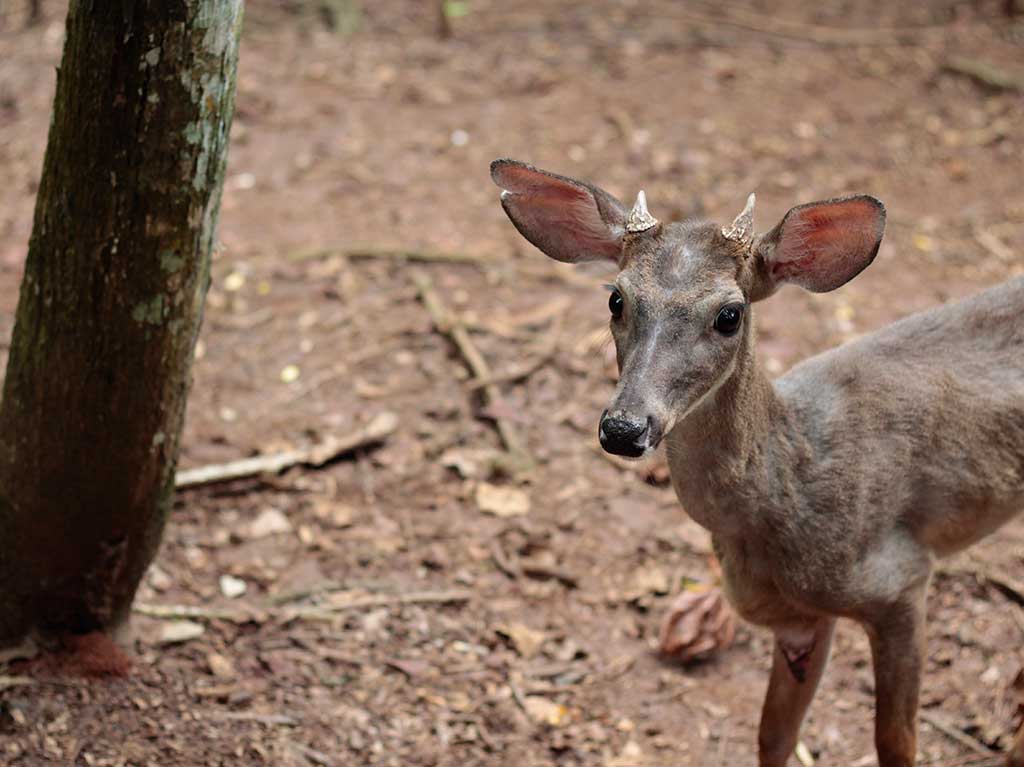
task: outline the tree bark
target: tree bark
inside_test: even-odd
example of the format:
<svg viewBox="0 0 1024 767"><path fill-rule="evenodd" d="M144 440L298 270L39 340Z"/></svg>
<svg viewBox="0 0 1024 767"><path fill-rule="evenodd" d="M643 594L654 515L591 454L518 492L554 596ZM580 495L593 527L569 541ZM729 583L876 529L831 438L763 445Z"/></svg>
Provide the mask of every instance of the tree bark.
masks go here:
<svg viewBox="0 0 1024 767"><path fill-rule="evenodd" d="M71 0L51 125L0 410L0 641L14 641L28 633L57 634L119 629L126 619L137 584L156 552L170 505L192 360L208 283L232 116L243 0Z"/></svg>

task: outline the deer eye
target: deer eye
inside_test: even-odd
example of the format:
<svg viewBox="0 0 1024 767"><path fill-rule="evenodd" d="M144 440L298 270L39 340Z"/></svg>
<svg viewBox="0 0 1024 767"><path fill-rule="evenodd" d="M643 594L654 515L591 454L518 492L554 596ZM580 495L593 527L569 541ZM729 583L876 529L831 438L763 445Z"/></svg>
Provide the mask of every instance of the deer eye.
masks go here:
<svg viewBox="0 0 1024 767"><path fill-rule="evenodd" d="M621 293L617 290L613 290L608 301L609 310L614 320L615 319L620 319L623 313L624 303Z"/></svg>
<svg viewBox="0 0 1024 767"><path fill-rule="evenodd" d="M740 303L732 303L721 308L714 322L714 328L723 335L728 336L734 335L739 328L742 320L744 305Z"/></svg>

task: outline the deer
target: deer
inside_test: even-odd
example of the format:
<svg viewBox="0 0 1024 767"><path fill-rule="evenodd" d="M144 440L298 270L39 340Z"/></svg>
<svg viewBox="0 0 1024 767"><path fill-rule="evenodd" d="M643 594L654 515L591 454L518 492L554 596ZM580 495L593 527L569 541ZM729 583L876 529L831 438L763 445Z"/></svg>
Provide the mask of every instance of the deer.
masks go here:
<svg viewBox="0 0 1024 767"><path fill-rule="evenodd" d="M706 221L658 222L641 190L632 209L591 183L499 158L489 168L508 218L523 237L548 256L562 262L610 261L618 270L609 298L610 324L620 376L610 403L599 419L598 437L605 452L640 459L665 442L672 487L685 512L709 532L722 572L722 591L740 617L773 632L773 659L758 731L759 767L783 767L794 752L802 723L826 666L837 618L851 619L864 627L871 647L875 687L875 745L880 767L910 767L915 763L918 701L926 653L926 594L936 562L994 531L1024 508L1024 278L1016 278L968 298L915 314L803 361L772 381L755 356L754 306L788 283L819 294L839 288L869 266L878 254L885 227L886 209L878 199L862 194L797 205L766 233L754 232L754 194L728 227ZM1008 765L1024 766L1024 735L1019 733L1007 756Z"/></svg>

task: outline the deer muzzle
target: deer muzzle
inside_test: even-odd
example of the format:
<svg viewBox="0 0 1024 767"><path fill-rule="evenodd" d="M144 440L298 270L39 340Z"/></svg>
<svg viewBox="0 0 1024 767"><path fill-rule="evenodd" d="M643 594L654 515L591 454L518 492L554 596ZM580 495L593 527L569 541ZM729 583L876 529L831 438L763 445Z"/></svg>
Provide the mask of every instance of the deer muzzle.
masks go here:
<svg viewBox="0 0 1024 767"><path fill-rule="evenodd" d="M604 412L599 425L599 440L603 449L612 454L634 458L642 456L649 450L654 448L660 440L660 431L651 416L643 417L620 410Z"/></svg>

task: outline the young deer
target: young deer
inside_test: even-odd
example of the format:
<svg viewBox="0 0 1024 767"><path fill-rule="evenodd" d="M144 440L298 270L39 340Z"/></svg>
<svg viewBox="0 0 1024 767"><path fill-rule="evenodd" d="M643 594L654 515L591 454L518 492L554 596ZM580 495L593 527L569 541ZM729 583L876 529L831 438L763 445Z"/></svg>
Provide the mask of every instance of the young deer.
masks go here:
<svg viewBox="0 0 1024 767"><path fill-rule="evenodd" d="M621 376L611 403L601 418L599 436L605 451L634 458L649 453L665 438L674 490L689 515L710 531L722 566L725 592L741 617L774 631L774 659L758 735L761 767L781 767L794 749L802 720L825 668L835 621L840 616L860 622L870 638L876 683L876 744L880 767L908 767L915 762L917 705L925 651L925 596L935 558L960 550L999 527L1024 507L1024 279L1014 280L966 300L916 315L806 361L772 383L755 360L752 305L788 282L818 293L840 287L868 266L876 255L884 231L885 209L873 196L854 196L793 207L768 234L754 235L752 194L743 212L726 229L707 222L660 223L649 214L642 191L631 211L597 187L506 159L490 166L504 209L521 234L550 257L567 263L607 258L620 268L608 303ZM1008 763L1024 766L1024 740L1017 739Z"/></svg>

